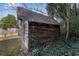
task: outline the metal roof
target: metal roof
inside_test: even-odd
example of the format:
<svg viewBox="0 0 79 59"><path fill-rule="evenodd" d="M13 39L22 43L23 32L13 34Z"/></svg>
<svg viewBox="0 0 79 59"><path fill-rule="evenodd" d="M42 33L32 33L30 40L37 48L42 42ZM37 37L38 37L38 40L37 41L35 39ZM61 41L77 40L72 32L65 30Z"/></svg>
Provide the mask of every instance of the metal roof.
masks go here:
<svg viewBox="0 0 79 59"><path fill-rule="evenodd" d="M17 7L17 15L18 19L27 20L30 22L36 22L49 24L54 24L58 25L59 24L56 20L52 19L45 15L35 12L31 10L26 9L21 7Z"/></svg>

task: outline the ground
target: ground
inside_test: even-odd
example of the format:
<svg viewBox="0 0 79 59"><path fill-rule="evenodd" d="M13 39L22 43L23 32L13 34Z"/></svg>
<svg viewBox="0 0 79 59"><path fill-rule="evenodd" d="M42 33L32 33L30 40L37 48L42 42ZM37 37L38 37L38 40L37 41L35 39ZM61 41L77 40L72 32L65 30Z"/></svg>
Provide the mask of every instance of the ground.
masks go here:
<svg viewBox="0 0 79 59"><path fill-rule="evenodd" d="M31 43L29 48L30 50L29 49L29 54L35 56L76 56L74 55L78 56L77 55L79 56L79 38L75 37L77 38L74 37L71 37L71 39L69 38L66 42L64 38L58 38L58 40L53 41L45 43L43 43L31 41L29 42ZM30 41L32 39L31 37Z"/></svg>
<svg viewBox="0 0 79 59"><path fill-rule="evenodd" d="M12 39L0 41L0 56L18 56L20 52L20 44L19 39L15 38L17 39Z"/></svg>

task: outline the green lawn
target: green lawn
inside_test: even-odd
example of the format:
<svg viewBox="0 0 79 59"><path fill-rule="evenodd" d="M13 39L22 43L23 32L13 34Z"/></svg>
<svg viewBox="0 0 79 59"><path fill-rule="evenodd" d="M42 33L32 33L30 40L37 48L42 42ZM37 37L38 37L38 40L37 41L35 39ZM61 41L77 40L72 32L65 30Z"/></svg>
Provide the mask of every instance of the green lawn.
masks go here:
<svg viewBox="0 0 79 59"><path fill-rule="evenodd" d="M0 41L0 56L18 56L20 51L20 43L19 39L12 39L8 40Z"/></svg>

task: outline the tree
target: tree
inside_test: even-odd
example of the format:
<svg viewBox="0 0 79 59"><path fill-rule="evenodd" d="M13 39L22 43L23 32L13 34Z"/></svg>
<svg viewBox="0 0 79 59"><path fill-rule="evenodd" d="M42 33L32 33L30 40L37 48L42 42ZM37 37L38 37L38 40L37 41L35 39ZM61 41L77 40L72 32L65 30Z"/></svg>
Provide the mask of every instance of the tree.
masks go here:
<svg viewBox="0 0 79 59"><path fill-rule="evenodd" d="M49 4L51 3L47 4L47 7L48 15L53 18L53 17L57 16L63 19L63 22L60 22L64 24L63 25L65 24L66 34L66 39L65 37L66 41L71 34L75 36L74 37L78 36L79 34L78 35L79 31L79 27L78 29L79 25L79 19L78 21L79 17L79 4L73 3L69 3L55 4L54 3L52 4L53 3Z"/></svg>
<svg viewBox="0 0 79 59"><path fill-rule="evenodd" d="M16 19L14 15L7 14L9 15L4 17L3 17L0 22L0 27L6 31L8 27L9 28L18 28L17 20ZM5 32L5 36L6 38L6 34Z"/></svg>
<svg viewBox="0 0 79 59"><path fill-rule="evenodd" d="M66 39L65 37L66 41L68 39L69 31L69 25L70 13L71 4L65 4L67 3L59 4L55 4L49 3L47 6L48 15L52 18L55 16L58 16L62 18L66 23L65 22L66 26L67 29L65 30L67 31L66 35Z"/></svg>

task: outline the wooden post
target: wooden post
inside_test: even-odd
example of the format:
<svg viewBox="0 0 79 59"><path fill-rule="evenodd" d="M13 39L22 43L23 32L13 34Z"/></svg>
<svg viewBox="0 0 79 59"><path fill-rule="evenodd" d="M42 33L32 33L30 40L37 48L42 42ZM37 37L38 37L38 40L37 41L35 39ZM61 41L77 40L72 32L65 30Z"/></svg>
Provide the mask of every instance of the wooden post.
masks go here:
<svg viewBox="0 0 79 59"><path fill-rule="evenodd" d="M28 53L28 38L29 40L28 35L28 21L26 20L27 21L22 21L21 28L20 27L21 31L20 29L21 33L20 31L21 37L21 44L22 42L21 47L21 55L26 56Z"/></svg>
<svg viewBox="0 0 79 59"><path fill-rule="evenodd" d="M25 46L27 49L28 51L28 40L29 42L28 38L29 40L28 35L28 31L29 33L28 28L28 21L25 21L25 28L24 33L25 31L24 36L24 38L25 42L24 40Z"/></svg>

